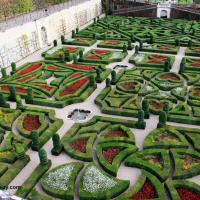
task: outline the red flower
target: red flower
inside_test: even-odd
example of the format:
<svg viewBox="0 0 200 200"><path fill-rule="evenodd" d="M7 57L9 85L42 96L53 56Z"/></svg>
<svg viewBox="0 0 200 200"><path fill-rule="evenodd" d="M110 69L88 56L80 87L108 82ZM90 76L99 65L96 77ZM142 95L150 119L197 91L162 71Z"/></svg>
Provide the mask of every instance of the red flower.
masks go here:
<svg viewBox="0 0 200 200"><path fill-rule="evenodd" d="M196 47L194 48L196 51L200 51L200 47Z"/></svg>
<svg viewBox="0 0 200 200"><path fill-rule="evenodd" d="M106 149L102 151L102 154L105 160L107 160L111 165L114 159L119 153L121 150L120 148L108 148L110 149Z"/></svg>
<svg viewBox="0 0 200 200"><path fill-rule="evenodd" d="M19 82L23 82L27 81L36 76L35 74L28 76L18 80Z"/></svg>
<svg viewBox="0 0 200 200"><path fill-rule="evenodd" d="M26 94L29 92L25 89L17 88L15 88L15 91L18 93ZM1 85L1 89L4 91L9 91L9 87L6 85L2 86Z"/></svg>
<svg viewBox="0 0 200 200"><path fill-rule="evenodd" d="M28 131L33 131L39 129L39 128L41 125L41 124L39 120L39 116L37 115L26 115L23 122L23 128Z"/></svg>
<svg viewBox="0 0 200 200"><path fill-rule="evenodd" d="M195 89L195 96L196 94L199 98L200 96L200 89Z"/></svg>
<svg viewBox="0 0 200 200"><path fill-rule="evenodd" d="M178 80L180 79L176 76L171 74L166 75L160 76L161 79L166 80Z"/></svg>
<svg viewBox="0 0 200 200"><path fill-rule="evenodd" d="M18 75L23 75L34 71L38 69L41 65L42 64L35 64L31 65L30 67L28 67L20 72Z"/></svg>
<svg viewBox="0 0 200 200"><path fill-rule="evenodd" d="M153 55L151 56L157 59L166 59L167 57L168 56L158 55Z"/></svg>
<svg viewBox="0 0 200 200"><path fill-rule="evenodd" d="M150 101L149 104L154 108L159 110L163 109L163 105L164 107L163 103L158 103L154 101Z"/></svg>
<svg viewBox="0 0 200 200"><path fill-rule="evenodd" d="M179 195L181 200L200 200L200 194L196 193L192 191L187 190L189 189L183 188L178 188L177 191Z"/></svg>
<svg viewBox="0 0 200 200"><path fill-rule="evenodd" d="M154 60L148 61L148 64L164 64L164 61L160 60L156 60L158 59Z"/></svg>
<svg viewBox="0 0 200 200"><path fill-rule="evenodd" d="M86 151L86 147L88 139L77 139L77 140L71 143L70 146L72 149L78 152L85 153Z"/></svg>
<svg viewBox="0 0 200 200"><path fill-rule="evenodd" d="M83 77L83 78L79 80L71 85L67 86L67 88L66 88L61 92L60 92L59 96L66 96L70 94L73 94L78 90L85 84L89 81L89 78L87 77Z"/></svg>
<svg viewBox="0 0 200 200"><path fill-rule="evenodd" d="M146 181L142 188L140 190L137 194L133 194L130 198L130 200L143 200L152 199L156 198L156 194L152 185L149 181Z"/></svg>
<svg viewBox="0 0 200 200"><path fill-rule="evenodd" d="M191 66L198 67L200 67L200 63L194 63L196 64L191 64Z"/></svg>
<svg viewBox="0 0 200 200"><path fill-rule="evenodd" d="M86 59L97 60L101 60L101 58L95 55L89 55L91 56L87 56Z"/></svg>
<svg viewBox="0 0 200 200"><path fill-rule="evenodd" d="M72 52L77 50L77 48L71 47L66 47L67 50L72 51Z"/></svg>
<svg viewBox="0 0 200 200"><path fill-rule="evenodd" d="M64 66L77 69L89 71L93 71L96 69L90 66L80 65L70 64L68 64Z"/></svg>
<svg viewBox="0 0 200 200"><path fill-rule="evenodd" d="M46 68L53 70L58 70L60 69L54 66L49 66Z"/></svg>
<svg viewBox="0 0 200 200"><path fill-rule="evenodd" d="M47 85L38 84L37 86L45 90L50 91L54 88Z"/></svg>
<svg viewBox="0 0 200 200"><path fill-rule="evenodd" d="M94 51L96 52L94 53L104 55L109 53L109 51L105 50L100 50L98 49Z"/></svg>
<svg viewBox="0 0 200 200"><path fill-rule="evenodd" d="M106 137L127 137L125 133L123 131L119 130L114 130L116 131L109 131L106 135Z"/></svg>
<svg viewBox="0 0 200 200"><path fill-rule="evenodd" d="M124 88L128 90L129 89L133 89L135 87L135 83L131 82L125 82L123 85Z"/></svg>
<svg viewBox="0 0 200 200"><path fill-rule="evenodd" d="M169 50L171 48L162 46L157 49L161 50Z"/></svg>
<svg viewBox="0 0 200 200"><path fill-rule="evenodd" d="M79 77L81 73L79 72L75 72L77 73L73 73L73 74L68 77L71 78Z"/></svg>

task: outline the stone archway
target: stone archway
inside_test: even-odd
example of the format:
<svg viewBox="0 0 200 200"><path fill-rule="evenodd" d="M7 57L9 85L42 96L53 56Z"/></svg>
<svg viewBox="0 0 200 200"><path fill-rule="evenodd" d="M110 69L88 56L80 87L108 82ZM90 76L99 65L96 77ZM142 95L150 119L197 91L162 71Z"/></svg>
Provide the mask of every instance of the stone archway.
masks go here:
<svg viewBox="0 0 200 200"><path fill-rule="evenodd" d="M167 10L161 10L160 17L163 18L167 18L168 17L168 13Z"/></svg>
<svg viewBox="0 0 200 200"><path fill-rule="evenodd" d="M41 36L42 46L44 46L48 44L48 39L46 27L42 26L44 27L41 27Z"/></svg>

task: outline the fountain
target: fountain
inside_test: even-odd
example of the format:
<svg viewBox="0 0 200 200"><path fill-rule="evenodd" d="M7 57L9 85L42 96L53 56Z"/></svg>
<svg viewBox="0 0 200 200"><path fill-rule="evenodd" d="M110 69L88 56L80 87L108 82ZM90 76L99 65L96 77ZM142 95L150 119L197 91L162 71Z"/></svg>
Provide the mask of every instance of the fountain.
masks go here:
<svg viewBox="0 0 200 200"><path fill-rule="evenodd" d="M92 111L80 109L74 109L67 117L72 120L77 121L81 121L86 120L89 116L91 112Z"/></svg>

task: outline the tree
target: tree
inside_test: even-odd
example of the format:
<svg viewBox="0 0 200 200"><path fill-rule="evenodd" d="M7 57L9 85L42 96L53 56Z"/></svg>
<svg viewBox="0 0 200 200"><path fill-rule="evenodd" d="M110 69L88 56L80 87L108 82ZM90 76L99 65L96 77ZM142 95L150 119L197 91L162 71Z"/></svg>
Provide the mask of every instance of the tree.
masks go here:
<svg viewBox="0 0 200 200"><path fill-rule="evenodd" d="M0 106L3 107L9 108L9 104L7 103L6 102L6 101L2 93L0 93Z"/></svg>
<svg viewBox="0 0 200 200"><path fill-rule="evenodd" d="M7 78L6 69L5 68L1 68L2 79L3 78Z"/></svg>
<svg viewBox="0 0 200 200"><path fill-rule="evenodd" d="M157 128L163 127L166 126L167 119L167 115L165 111L161 111L159 117L159 122L157 126Z"/></svg>
<svg viewBox="0 0 200 200"><path fill-rule="evenodd" d="M41 165L48 165L49 162L48 161L47 154L45 150L44 149L40 149L38 153L39 153L39 157Z"/></svg>
<svg viewBox="0 0 200 200"><path fill-rule="evenodd" d="M53 46L56 47L57 45L57 40L54 40L53 42Z"/></svg>
<svg viewBox="0 0 200 200"><path fill-rule="evenodd" d="M106 80L106 87L110 87L111 83L110 79L108 77Z"/></svg>
<svg viewBox="0 0 200 200"><path fill-rule="evenodd" d="M116 73L113 69L113 71L111 71L111 84L114 85L115 85L117 81L116 78Z"/></svg>
<svg viewBox="0 0 200 200"><path fill-rule="evenodd" d="M16 101L16 92L14 87L13 86L9 86L9 93L10 91L9 100L12 101Z"/></svg>
<svg viewBox="0 0 200 200"><path fill-rule="evenodd" d="M142 110L143 110L145 114L145 118L149 118L149 103L147 99L144 99L142 102Z"/></svg>
<svg viewBox="0 0 200 200"><path fill-rule="evenodd" d="M32 131L30 135L30 136L32 140L31 148L34 150L38 150L39 146L39 136L38 132Z"/></svg>
<svg viewBox="0 0 200 200"><path fill-rule="evenodd" d="M102 81L101 78L101 71L98 67L96 70L96 82L99 83Z"/></svg>

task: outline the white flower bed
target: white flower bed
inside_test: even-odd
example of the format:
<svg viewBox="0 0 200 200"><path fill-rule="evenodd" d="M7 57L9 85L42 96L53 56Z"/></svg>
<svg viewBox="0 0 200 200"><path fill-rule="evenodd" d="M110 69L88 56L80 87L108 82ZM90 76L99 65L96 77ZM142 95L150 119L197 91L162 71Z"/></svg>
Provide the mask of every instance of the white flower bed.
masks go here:
<svg viewBox="0 0 200 200"><path fill-rule="evenodd" d="M74 166L72 165L68 165L64 167L56 170L57 171L51 172L42 180L42 181L50 187L54 189L60 190L67 191L68 187L68 183L71 176L72 170L73 172Z"/></svg>
<svg viewBox="0 0 200 200"><path fill-rule="evenodd" d="M151 92L149 91L153 91L153 87L151 86L146 86L146 91Z"/></svg>
<svg viewBox="0 0 200 200"><path fill-rule="evenodd" d="M108 177L103 174L102 173L99 169L94 166L88 167L83 177L83 186L84 190L91 193L96 192L104 191L108 189L110 189L117 185L117 182Z"/></svg>
<svg viewBox="0 0 200 200"><path fill-rule="evenodd" d="M111 57L111 59L117 59L122 57L122 53L120 52L114 52Z"/></svg>
<svg viewBox="0 0 200 200"><path fill-rule="evenodd" d="M59 47L54 47L52 48L46 52L48 55L51 55L62 48Z"/></svg>
<svg viewBox="0 0 200 200"><path fill-rule="evenodd" d="M174 90L179 94L181 94L181 93L183 89L184 88L179 87Z"/></svg>

